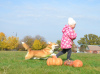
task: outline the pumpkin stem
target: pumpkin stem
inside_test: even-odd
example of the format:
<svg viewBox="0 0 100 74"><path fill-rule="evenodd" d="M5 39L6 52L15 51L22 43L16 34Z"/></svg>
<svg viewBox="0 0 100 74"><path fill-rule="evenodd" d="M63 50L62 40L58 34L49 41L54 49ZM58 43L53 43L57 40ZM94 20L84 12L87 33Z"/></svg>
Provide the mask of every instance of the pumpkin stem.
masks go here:
<svg viewBox="0 0 100 74"><path fill-rule="evenodd" d="M57 58L57 56L52 56L52 58Z"/></svg>

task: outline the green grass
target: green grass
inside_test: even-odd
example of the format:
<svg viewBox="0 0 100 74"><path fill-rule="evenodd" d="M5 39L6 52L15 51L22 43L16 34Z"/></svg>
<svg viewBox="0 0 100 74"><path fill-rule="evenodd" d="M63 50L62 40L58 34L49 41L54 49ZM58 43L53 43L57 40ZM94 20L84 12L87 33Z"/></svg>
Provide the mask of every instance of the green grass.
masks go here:
<svg viewBox="0 0 100 74"><path fill-rule="evenodd" d="M92 54L86 53L88 54L84 53L72 53L71 58L73 60L77 59L82 60L83 64L83 67L77 68L72 67L63 65L61 66L47 66L46 61L48 60L24 60L24 56L25 56L27 52L23 51L0 51L0 74L100 74L100 54ZM67 60L66 59L67 54L65 54L59 57L62 58L63 61Z"/></svg>

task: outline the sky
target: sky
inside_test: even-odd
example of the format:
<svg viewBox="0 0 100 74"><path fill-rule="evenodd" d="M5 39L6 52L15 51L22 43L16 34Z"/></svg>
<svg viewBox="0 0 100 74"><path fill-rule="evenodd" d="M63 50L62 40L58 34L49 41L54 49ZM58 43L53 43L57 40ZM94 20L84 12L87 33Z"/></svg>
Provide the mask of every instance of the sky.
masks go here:
<svg viewBox="0 0 100 74"><path fill-rule="evenodd" d="M68 18L71 17L76 21L76 25L75 29L74 29L77 34L77 38L74 41L76 45L78 45L77 41L81 39L80 38L84 37L85 34L94 34L100 36L100 0L0 0L0 32L6 33L4 34L7 36L16 36L16 32L17 34L17 38L18 36L20 40L24 38L26 36L30 36L34 37L37 35L43 36L47 42L49 41L53 42L57 42L57 40L61 40L62 36L62 30L65 25L68 24Z"/></svg>

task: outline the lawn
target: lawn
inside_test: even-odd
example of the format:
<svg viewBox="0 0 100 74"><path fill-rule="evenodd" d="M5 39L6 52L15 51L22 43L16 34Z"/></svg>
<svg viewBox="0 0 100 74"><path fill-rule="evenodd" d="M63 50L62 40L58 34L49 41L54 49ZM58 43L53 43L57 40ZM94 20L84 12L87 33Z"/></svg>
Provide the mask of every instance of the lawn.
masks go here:
<svg viewBox="0 0 100 74"><path fill-rule="evenodd" d="M100 74L100 54L96 54L82 53L72 53L71 58L73 60L78 59L82 60L83 64L83 67L79 68L76 68L68 66L63 65L61 66L47 66L46 61L48 60L32 60L34 59L28 60L24 60L24 56L25 56L27 52L25 51L0 51L0 74ZM63 61L67 60L66 59L66 55L68 54L65 54L59 57L62 58Z"/></svg>

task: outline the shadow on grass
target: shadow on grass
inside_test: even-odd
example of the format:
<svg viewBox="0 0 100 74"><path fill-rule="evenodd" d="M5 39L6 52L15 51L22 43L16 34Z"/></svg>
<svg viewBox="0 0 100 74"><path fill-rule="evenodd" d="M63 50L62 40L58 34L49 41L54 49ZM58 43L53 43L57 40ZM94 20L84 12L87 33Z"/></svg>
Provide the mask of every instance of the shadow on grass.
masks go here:
<svg viewBox="0 0 100 74"><path fill-rule="evenodd" d="M64 58L61 60L65 61L68 59ZM73 61L73 59L71 58L69 59Z"/></svg>
<svg viewBox="0 0 100 74"><path fill-rule="evenodd" d="M38 59L34 59L32 58L27 60L47 60L49 58L45 59L42 58Z"/></svg>
<svg viewBox="0 0 100 74"><path fill-rule="evenodd" d="M60 58L63 60L61 61L66 61L68 59L64 58ZM42 59L37 59L40 60L47 60L49 58L46 59L40 58ZM70 60L74 61L73 60L75 59L70 58ZM48 57L50 58L52 57ZM58 56L58 58L59 58L59 57ZM34 60L34 59L33 58L33 60Z"/></svg>

